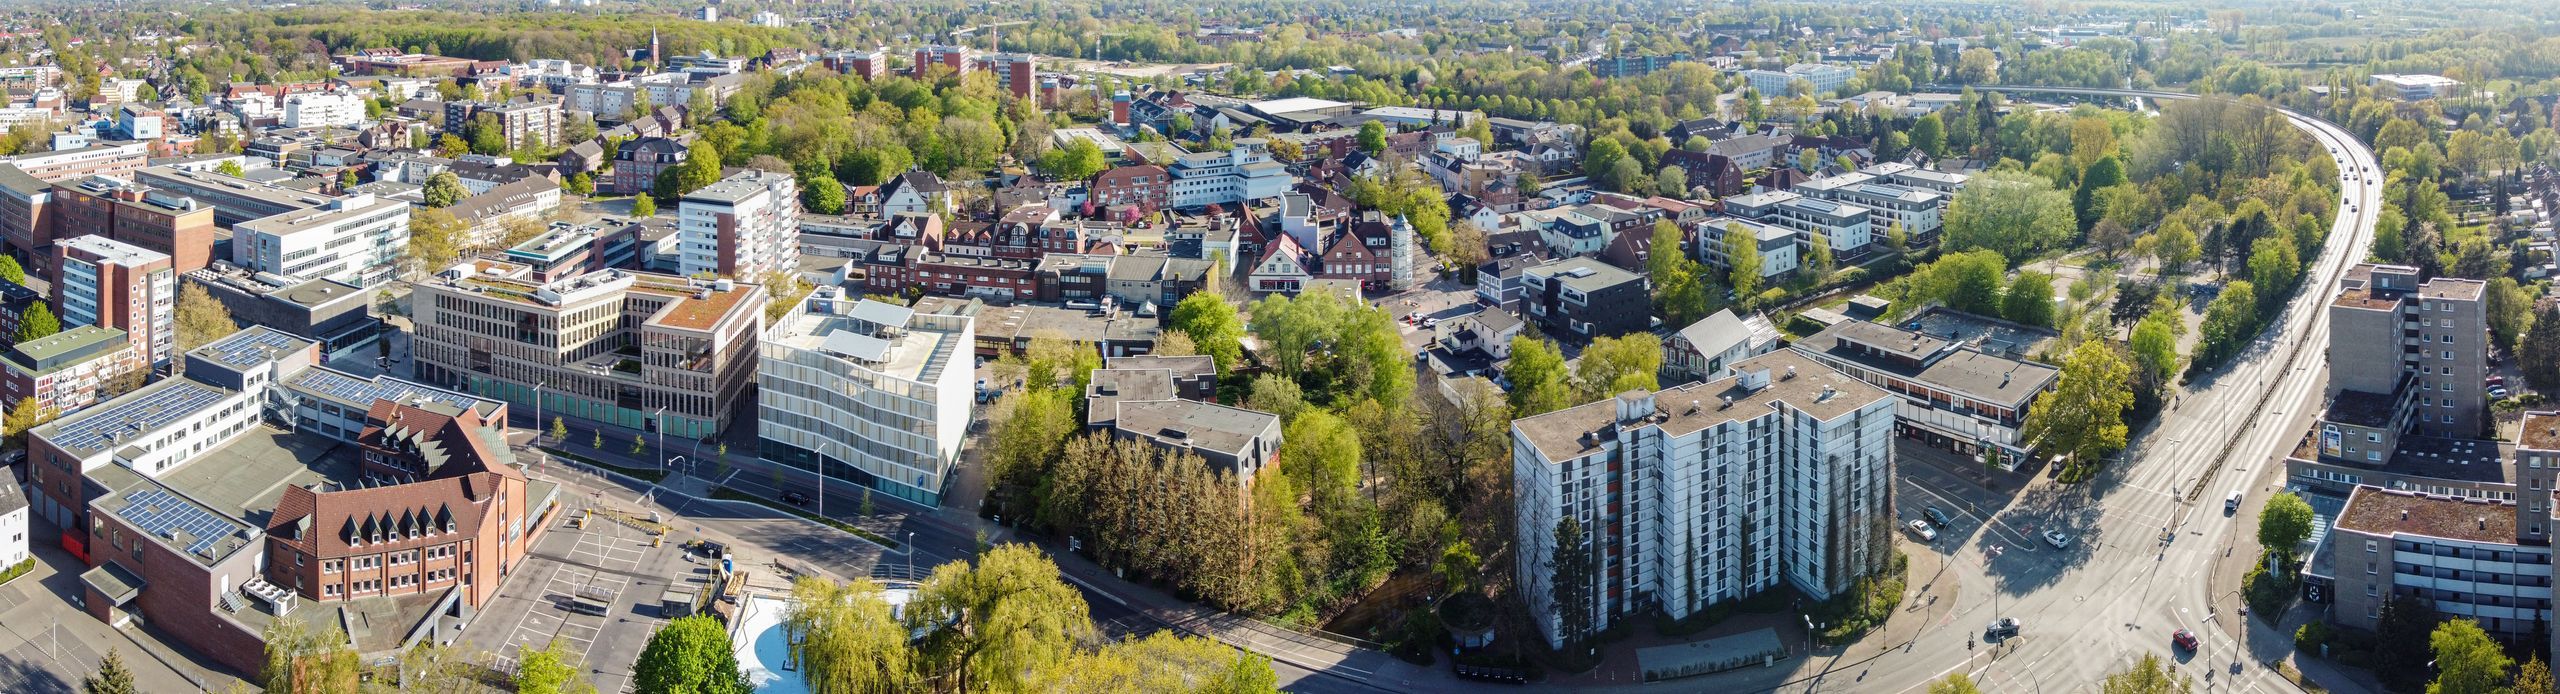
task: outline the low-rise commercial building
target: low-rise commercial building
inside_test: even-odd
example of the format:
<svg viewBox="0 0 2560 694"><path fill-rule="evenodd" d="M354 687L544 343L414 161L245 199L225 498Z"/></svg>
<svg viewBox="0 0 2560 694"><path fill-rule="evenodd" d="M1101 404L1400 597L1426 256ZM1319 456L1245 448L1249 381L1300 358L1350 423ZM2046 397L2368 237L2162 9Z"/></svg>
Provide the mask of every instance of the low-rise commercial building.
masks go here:
<svg viewBox="0 0 2560 694"><path fill-rule="evenodd" d="M2011 469L2031 455L2019 433L2033 401L2059 381L2058 368L1983 349L1977 345L1868 321L1844 320L1792 345L1793 350L1827 366L1897 396L1898 431L1904 436L1976 457L1986 450L1997 451L1997 464Z"/></svg>
<svg viewBox="0 0 2560 694"><path fill-rule="evenodd" d="M129 342L125 331L85 324L42 338L16 343L0 360L0 395L13 405L31 399L40 407L59 413L75 411L141 386L150 365Z"/></svg>

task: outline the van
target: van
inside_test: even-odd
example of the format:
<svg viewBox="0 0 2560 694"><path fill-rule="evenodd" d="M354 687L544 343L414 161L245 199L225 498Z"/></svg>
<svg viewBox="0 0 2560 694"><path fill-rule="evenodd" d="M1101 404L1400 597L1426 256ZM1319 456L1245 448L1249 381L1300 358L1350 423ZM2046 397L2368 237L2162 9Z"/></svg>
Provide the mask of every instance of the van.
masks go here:
<svg viewBox="0 0 2560 694"><path fill-rule="evenodd" d="M2240 490L2233 490L2226 499L2225 509L2226 513L2236 513L2237 510L2243 499L2243 492Z"/></svg>

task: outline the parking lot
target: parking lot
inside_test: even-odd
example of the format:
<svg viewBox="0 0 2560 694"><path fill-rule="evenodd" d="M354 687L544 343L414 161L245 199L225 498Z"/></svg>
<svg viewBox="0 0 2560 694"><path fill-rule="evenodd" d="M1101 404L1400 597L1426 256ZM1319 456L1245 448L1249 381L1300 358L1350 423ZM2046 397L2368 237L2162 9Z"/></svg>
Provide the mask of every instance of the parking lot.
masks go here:
<svg viewBox="0 0 2560 694"><path fill-rule="evenodd" d="M666 618L658 601L670 584L697 585L708 580L708 566L683 556L673 537L662 547L652 547L649 533L597 515L580 528L569 527L594 500L572 496L510 582L463 635L465 640L493 654L501 670L512 670L521 648L541 649L555 642L581 662L591 681L603 692L629 691L631 666L648 639ZM573 609L581 594L605 598L609 606L599 615Z"/></svg>

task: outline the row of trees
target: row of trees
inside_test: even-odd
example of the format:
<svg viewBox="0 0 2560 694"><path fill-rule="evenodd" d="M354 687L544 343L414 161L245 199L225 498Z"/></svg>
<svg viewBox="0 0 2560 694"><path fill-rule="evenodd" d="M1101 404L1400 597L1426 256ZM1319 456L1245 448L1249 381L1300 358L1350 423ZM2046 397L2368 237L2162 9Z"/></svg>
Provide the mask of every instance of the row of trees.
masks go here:
<svg viewBox="0 0 2560 694"><path fill-rule="evenodd" d="M892 611L882 586L862 578L848 585L804 576L793 585L794 603L783 620L792 665L817 694L1044 691L1049 692L1192 691L1230 693L1277 692L1276 677L1267 659L1203 638L1158 633L1142 639L1108 642L1097 632L1081 594L1062 580L1055 565L1038 551L1023 545L1001 545L974 558L938 566L906 602L902 617ZM654 691L716 693L724 689L695 688Z"/></svg>

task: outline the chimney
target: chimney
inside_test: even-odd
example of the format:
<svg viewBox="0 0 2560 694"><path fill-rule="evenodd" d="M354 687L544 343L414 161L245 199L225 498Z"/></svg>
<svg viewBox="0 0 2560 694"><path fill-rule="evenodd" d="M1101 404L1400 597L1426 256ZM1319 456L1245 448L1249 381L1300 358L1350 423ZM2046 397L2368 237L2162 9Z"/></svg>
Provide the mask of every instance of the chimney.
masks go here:
<svg viewBox="0 0 2560 694"><path fill-rule="evenodd" d="M2479 530L2486 530L2486 520L2484 515L2480 517L2476 517L2476 523Z"/></svg>

